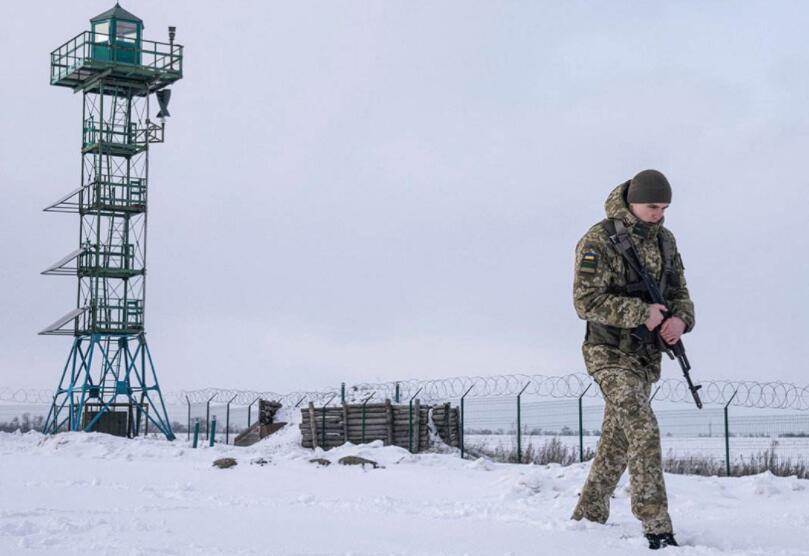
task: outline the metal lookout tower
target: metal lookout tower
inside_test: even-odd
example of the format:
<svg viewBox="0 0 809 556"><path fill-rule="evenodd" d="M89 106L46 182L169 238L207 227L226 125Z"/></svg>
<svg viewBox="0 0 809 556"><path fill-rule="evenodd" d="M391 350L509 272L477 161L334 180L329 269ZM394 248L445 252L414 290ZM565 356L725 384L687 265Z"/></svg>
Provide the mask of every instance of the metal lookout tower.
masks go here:
<svg viewBox="0 0 809 556"><path fill-rule="evenodd" d="M175 28L170 27L168 44L143 40L143 21L116 4L113 8L90 20L92 30L82 32L51 53L50 84L83 93L81 186L47 207L46 211L79 214L79 243L75 250L45 270L42 274L77 276L76 307L39 334L73 336L73 342L43 431L50 433L66 430L101 431L130 437L149 430L150 423L170 440L174 438L145 334L147 200L149 189L149 145L163 142L170 90L165 88L182 78L182 47L174 43ZM158 103L157 123L150 118L150 102L153 93Z"/></svg>

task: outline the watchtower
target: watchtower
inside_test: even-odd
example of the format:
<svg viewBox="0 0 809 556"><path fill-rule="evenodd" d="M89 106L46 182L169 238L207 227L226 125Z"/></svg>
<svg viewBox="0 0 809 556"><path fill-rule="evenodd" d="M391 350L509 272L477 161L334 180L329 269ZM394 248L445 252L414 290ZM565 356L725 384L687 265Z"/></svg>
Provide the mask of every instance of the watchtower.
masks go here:
<svg viewBox="0 0 809 556"><path fill-rule="evenodd" d="M80 221L78 247L42 273L77 277L76 307L39 334L73 336L73 342L43 431L51 433L63 430L103 431L131 437L148 431L150 422L169 439L174 438L146 338L145 326L146 288L146 245L150 144L163 142L170 90L165 88L182 78L183 47L174 43L175 27L169 27L169 43L143 40L143 21L118 5L90 20L91 30L78 34L51 53L50 85L69 88L83 96L81 127L81 179L79 187L47 207L45 211L78 214ZM154 95L160 108L155 121L151 119L151 100Z"/></svg>

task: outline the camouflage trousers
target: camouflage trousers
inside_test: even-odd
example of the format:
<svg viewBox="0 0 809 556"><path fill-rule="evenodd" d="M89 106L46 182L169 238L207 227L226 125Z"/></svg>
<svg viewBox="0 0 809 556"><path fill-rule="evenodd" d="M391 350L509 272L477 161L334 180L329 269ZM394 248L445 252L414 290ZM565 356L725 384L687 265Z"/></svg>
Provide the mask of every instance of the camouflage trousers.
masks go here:
<svg viewBox="0 0 809 556"><path fill-rule="evenodd" d="M643 523L644 534L672 532L663 473L659 428L649 400L652 383L634 372L624 369L604 369L595 373L594 377L601 389L605 402L605 409L601 436L596 455L572 517L578 521L583 518L603 524L608 519L610 499L625 468L629 467L632 513Z"/></svg>

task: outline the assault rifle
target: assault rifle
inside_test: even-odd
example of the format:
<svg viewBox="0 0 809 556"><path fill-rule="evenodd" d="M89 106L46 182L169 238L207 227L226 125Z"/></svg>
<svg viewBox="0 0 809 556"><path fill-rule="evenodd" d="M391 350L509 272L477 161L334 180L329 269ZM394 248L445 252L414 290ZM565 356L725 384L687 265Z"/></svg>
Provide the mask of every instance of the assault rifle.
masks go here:
<svg viewBox="0 0 809 556"><path fill-rule="evenodd" d="M698 392L702 386L693 384L690 375L691 366L686 354L682 340L678 340L674 345L670 345L660 336L659 327L651 332L643 323L631 331L632 335L647 344L651 340L650 335L654 334L654 340L661 349L672 359L676 358L681 368L689 390L698 408L702 409L703 405ZM622 223L616 221L616 229L620 223L622 230L617 230L615 234L610 236L611 241L630 266L640 277L652 303L666 305L665 300L656 281L651 277L642 264L631 242L623 229Z"/></svg>

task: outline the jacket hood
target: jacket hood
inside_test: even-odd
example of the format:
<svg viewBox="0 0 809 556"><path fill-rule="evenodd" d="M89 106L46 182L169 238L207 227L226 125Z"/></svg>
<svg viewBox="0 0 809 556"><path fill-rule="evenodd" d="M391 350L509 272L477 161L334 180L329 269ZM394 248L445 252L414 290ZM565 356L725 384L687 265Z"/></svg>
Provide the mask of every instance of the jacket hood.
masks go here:
<svg viewBox="0 0 809 556"><path fill-rule="evenodd" d="M642 222L630 211L626 198L626 194L630 181L626 181L613 189L607 198L605 205L605 211L608 218L620 220L625 224L627 228L637 233L643 237L656 237L658 230L662 227L663 219L659 222L655 224L650 224Z"/></svg>

